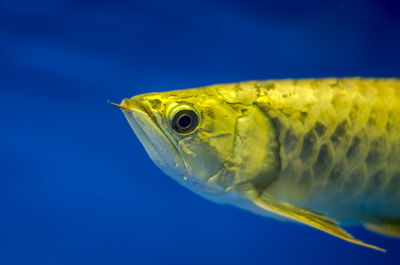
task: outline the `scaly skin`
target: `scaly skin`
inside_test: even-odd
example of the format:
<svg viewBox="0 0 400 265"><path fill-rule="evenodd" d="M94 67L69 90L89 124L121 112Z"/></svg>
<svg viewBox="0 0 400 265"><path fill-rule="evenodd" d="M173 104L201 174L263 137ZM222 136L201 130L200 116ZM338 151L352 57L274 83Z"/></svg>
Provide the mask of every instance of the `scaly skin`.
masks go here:
<svg viewBox="0 0 400 265"><path fill-rule="evenodd" d="M281 165L279 175L275 181L264 190L264 194L272 195L276 199L323 212L329 216L341 221L379 222L400 219L400 81L395 79L370 79L348 78L349 79L295 80L287 80L241 83L239 87L256 86L257 99L252 103L259 106L273 122L277 131L280 148L279 154Z"/></svg>

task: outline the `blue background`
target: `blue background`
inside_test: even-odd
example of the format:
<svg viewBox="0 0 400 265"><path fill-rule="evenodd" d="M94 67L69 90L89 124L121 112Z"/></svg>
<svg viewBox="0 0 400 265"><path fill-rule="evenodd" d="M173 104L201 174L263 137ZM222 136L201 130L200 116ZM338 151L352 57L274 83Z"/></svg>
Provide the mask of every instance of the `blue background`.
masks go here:
<svg viewBox="0 0 400 265"><path fill-rule="evenodd" d="M105 102L109 99L118 103L122 98L146 92L161 91L252 79L351 76L400 77L400 9L396 1L381 0L293 1L288 0L272 1L111 1L1 0L0 5L0 120L0 264L293 264L400 264L400 241L369 233L361 228L349 228L350 232L362 239L388 249L388 253L384 254L347 243L304 226L263 218L233 207L215 204L193 194L162 173L150 160L120 111Z"/></svg>

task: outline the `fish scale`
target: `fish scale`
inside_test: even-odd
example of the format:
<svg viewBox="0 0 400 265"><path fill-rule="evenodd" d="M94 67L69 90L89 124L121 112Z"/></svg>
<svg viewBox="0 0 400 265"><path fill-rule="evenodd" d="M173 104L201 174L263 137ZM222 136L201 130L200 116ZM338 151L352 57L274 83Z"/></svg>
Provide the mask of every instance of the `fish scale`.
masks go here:
<svg viewBox="0 0 400 265"><path fill-rule="evenodd" d="M293 80L268 81L256 83L261 93L256 102L273 121L278 131L280 147L281 172L277 181L264 191L269 194L284 201L323 210L332 209L328 214L344 219L350 218L349 214L359 214L375 212L378 217L381 212L391 212L398 215L400 202L399 194L400 188L400 174L398 152L400 148L400 121L399 116L400 96L399 98L400 82L394 79L368 79L351 78L347 79ZM356 202L363 201L363 203L354 208ZM347 207L347 212L342 208Z"/></svg>

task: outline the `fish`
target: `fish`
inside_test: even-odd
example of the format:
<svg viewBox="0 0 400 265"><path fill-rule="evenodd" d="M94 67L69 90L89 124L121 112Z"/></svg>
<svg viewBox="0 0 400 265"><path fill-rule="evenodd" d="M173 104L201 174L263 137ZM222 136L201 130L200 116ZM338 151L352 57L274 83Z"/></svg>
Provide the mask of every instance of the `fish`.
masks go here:
<svg viewBox="0 0 400 265"><path fill-rule="evenodd" d="M145 94L123 99L120 104L110 103L120 108L150 157L163 172L191 191L214 202L232 205L260 215L304 224L355 244L381 251L386 249L356 239L343 228L344 226L361 225L372 232L400 238L400 78L372 78L350 77L346 78L294 79L254 81L213 85L197 88Z"/></svg>

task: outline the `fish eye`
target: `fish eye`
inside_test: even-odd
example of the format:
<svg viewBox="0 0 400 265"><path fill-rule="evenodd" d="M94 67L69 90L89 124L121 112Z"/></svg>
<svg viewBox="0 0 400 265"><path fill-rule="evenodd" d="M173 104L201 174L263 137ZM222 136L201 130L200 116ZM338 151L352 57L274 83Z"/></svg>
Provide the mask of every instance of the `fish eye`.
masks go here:
<svg viewBox="0 0 400 265"><path fill-rule="evenodd" d="M198 116L196 112L190 108L185 108L183 109L181 108L174 113L172 118L171 121L171 126L173 130L179 134L187 134L193 132L197 127L199 123L199 119Z"/></svg>

